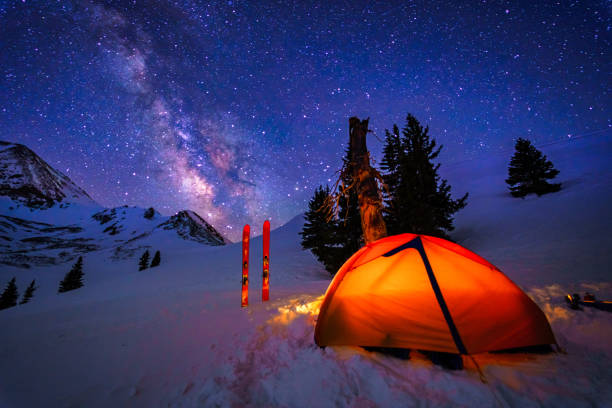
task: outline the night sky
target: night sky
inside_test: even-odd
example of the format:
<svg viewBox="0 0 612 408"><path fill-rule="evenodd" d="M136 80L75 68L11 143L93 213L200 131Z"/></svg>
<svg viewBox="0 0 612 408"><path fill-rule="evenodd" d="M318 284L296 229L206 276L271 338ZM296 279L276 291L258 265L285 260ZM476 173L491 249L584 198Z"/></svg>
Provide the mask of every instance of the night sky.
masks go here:
<svg viewBox="0 0 612 408"><path fill-rule="evenodd" d="M379 139L395 123L402 125L407 112L413 113L445 147L440 159L444 165L512 148L516 137L528 137L538 144L610 130L610 2L477 1L378 1L285 1L161 2L145 0L127 2L5 1L0 1L0 139L26 144L106 206L130 205L153 206L165 215L187 208L197 211L232 240L237 238L244 223L251 223L256 233L267 217L274 228L305 209L316 185L335 180L348 136L348 116L371 117L370 125ZM381 142L371 136L368 143L376 158L380 158Z"/></svg>

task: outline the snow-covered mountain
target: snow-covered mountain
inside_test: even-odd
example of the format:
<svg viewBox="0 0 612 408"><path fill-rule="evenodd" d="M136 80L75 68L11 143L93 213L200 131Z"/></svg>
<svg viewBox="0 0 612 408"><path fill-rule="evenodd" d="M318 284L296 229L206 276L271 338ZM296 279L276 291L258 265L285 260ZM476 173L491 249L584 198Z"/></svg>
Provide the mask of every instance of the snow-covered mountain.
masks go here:
<svg viewBox="0 0 612 408"><path fill-rule="evenodd" d="M108 255L109 259L125 259L151 248L155 249L155 242L161 241L171 244L174 240L177 245L185 241L212 246L224 245L229 242L199 215L192 211L182 211L172 216L163 216L154 210L126 206L100 210L87 217L83 217L82 208L74 206L55 210L54 222L46 222L0 214L0 264L24 268L63 263L83 254L94 251L110 251ZM40 209L31 214L35 216Z"/></svg>
<svg viewBox="0 0 612 408"><path fill-rule="evenodd" d="M122 206L103 210L92 215L92 219L98 222L104 228L101 233L114 237L114 241L135 241L158 231L172 231L182 239L215 246L228 244L227 240L207 222L194 211L185 210L169 217L161 215L151 207L147 210L137 207Z"/></svg>
<svg viewBox="0 0 612 408"><path fill-rule="evenodd" d="M157 227L166 230L175 230L177 234L183 238L210 245L223 245L229 242L207 222L194 211L184 210L174 215L169 219Z"/></svg>
<svg viewBox="0 0 612 408"><path fill-rule="evenodd" d="M21 144L0 141L0 195L9 197L13 200L33 208L48 208L60 203L67 203L94 204L92 198L65 175L52 167L29 148Z"/></svg>
<svg viewBox="0 0 612 408"><path fill-rule="evenodd" d="M171 246L185 241L212 246L224 245L229 242L206 221L195 212L186 210L171 216L163 216L152 208L127 207L103 208L65 175L53 168L26 146L14 143L0 142L0 264L22 268L63 263L83 254L95 251L107 251L107 257L114 260L128 258L154 246L154 242L162 241Z"/></svg>

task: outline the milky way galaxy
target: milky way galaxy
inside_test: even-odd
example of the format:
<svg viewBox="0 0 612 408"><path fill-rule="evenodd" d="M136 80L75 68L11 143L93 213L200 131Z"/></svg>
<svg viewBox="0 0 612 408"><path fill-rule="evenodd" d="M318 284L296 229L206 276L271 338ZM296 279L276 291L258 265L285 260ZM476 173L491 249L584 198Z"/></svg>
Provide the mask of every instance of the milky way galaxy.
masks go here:
<svg viewBox="0 0 612 408"><path fill-rule="evenodd" d="M511 148L516 137L527 137L540 144L610 130L610 20L608 2L557 2L471 1L462 2L424 1L373 2L363 1L258 1L254 2L62 1L0 1L0 139L24 143L88 191L100 204L152 206L167 215L183 209L195 210L231 239L237 239L244 223L252 223L256 234L267 217L275 228L304 209L315 187L335 179L345 147L349 115L368 117L377 137L410 112L431 128L431 134L446 146L440 160L452 163ZM380 157L380 142L371 137L370 145L375 157Z"/></svg>

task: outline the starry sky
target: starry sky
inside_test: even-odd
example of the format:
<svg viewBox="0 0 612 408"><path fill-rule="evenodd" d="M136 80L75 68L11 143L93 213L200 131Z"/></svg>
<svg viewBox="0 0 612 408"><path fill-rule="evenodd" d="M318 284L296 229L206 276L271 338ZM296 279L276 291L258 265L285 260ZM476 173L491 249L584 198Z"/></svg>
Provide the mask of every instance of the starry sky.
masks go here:
<svg viewBox="0 0 612 408"><path fill-rule="evenodd" d="M73 180L104 206L151 206L168 215L187 208L196 211L232 240L238 239L243 223L251 223L256 234L266 218L275 228L305 209L316 185L335 181L348 137L348 116L370 117L370 127L379 139L395 122L401 125L408 111L430 127L431 135L445 146L440 161L450 163L511 149L517 137L527 137L539 144L610 130L610 1L315 1L113 1L0 1L0 139L24 143ZM374 158L380 158L382 144L373 136L368 142Z"/></svg>

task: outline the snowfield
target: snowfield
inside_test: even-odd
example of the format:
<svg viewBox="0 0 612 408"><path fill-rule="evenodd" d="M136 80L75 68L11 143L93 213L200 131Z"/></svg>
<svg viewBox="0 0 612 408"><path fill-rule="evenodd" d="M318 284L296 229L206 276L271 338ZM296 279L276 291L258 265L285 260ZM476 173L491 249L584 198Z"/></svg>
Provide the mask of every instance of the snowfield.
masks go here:
<svg viewBox="0 0 612 408"><path fill-rule="evenodd" d="M191 241L180 241L161 234L146 241L152 250L161 249L161 267L137 271L138 252L133 258L112 260L110 248L84 255L85 287L58 296L57 285L72 263L27 269L0 266L0 284L15 276L21 293L34 277L40 286L31 303L0 311L0 407L95 407L220 406L341 407L454 406L477 407L612 407L612 314L597 310L569 310L562 297L567 293L590 291L603 299L612 299L612 238L609 233L612 228L612 177L607 162L612 155L612 136L599 135L555 144L541 148L561 172L562 192L538 198L514 199L507 192L504 180L511 152L441 167L457 195L469 190L468 206L457 215L454 239L498 266L539 304L550 322L558 342L567 354L488 353L474 355L488 382L483 384L472 361L466 357L463 371L449 371L434 365L416 350L405 360L355 347L317 347L312 339L318 308L330 278L310 253L300 250L301 215L271 233L270 302L261 303L261 236L251 239L250 307L240 308L240 244L214 247ZM576 157L589 157L588 162L576 163Z"/></svg>

